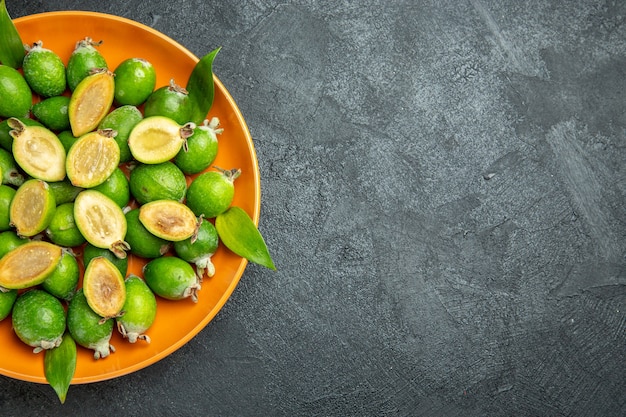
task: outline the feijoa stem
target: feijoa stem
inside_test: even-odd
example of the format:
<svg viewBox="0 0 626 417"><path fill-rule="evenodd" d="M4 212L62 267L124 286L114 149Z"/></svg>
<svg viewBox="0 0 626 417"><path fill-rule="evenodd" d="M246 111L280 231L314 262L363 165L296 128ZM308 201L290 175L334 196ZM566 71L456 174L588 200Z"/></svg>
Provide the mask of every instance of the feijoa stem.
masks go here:
<svg viewBox="0 0 626 417"><path fill-rule="evenodd" d="M63 337L61 344L57 347L45 351L44 362L44 373L47 381L55 391L61 403L64 404L70 384L75 372L77 359L77 351L76 344L68 332Z"/></svg>
<svg viewBox="0 0 626 417"><path fill-rule="evenodd" d="M16 69L21 67L26 52L21 38L7 10L5 0L0 0L0 62L5 65L9 66Z"/></svg>

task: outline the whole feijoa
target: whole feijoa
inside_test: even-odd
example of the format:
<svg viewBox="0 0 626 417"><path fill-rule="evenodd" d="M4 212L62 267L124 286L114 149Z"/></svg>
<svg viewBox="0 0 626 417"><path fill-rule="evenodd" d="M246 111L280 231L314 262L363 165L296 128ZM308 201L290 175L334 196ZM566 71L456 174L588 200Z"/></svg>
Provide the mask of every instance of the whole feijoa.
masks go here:
<svg viewBox="0 0 626 417"><path fill-rule="evenodd" d="M35 354L39 351L56 347L60 344L66 328L66 317L64 308L60 301L52 295L42 290L34 289L24 293L17 298L13 307L12 314L12 320L13 328L17 336L25 343L35 348Z"/></svg>
<svg viewBox="0 0 626 417"><path fill-rule="evenodd" d="M5 292L0 292L0 321L4 320L4 319L10 315L13 305L16 300L18 295L18 291L14 289L15 290L9 290Z"/></svg>
<svg viewBox="0 0 626 417"><path fill-rule="evenodd" d="M137 107L130 105L123 105L109 112L99 124L98 129L112 129L118 133L114 138L120 149L120 162L127 162L133 159L128 143L128 139L133 128L143 119L143 115Z"/></svg>
<svg viewBox="0 0 626 417"><path fill-rule="evenodd" d="M152 260L144 266L143 271L145 281L151 290L157 295L163 298L171 300L178 300L190 298L197 303L197 292L200 288L196 273L193 269L190 264L179 258L172 256L164 256Z"/></svg>
<svg viewBox="0 0 626 417"><path fill-rule="evenodd" d="M203 216L208 219L213 218L225 211L231 204L234 197L234 181L240 175L241 171L237 169L231 170L208 171L201 174L192 181L188 188L186 198L186 203L196 216Z"/></svg>
<svg viewBox="0 0 626 417"><path fill-rule="evenodd" d="M106 358L114 349L110 342L114 326L114 319L104 319L92 310L88 303L83 291L81 287L76 293L69 304L67 315L67 327L72 338L80 345L89 349L94 350L94 359Z"/></svg>
<svg viewBox="0 0 626 417"><path fill-rule="evenodd" d="M94 42L91 38L87 37L77 42L75 48L70 57L66 69L66 75L68 87L73 91L82 80L88 76L93 69L103 68L107 68L107 64L106 60L100 52L96 48L103 42Z"/></svg>
<svg viewBox="0 0 626 417"><path fill-rule="evenodd" d="M203 124L195 127L191 136L187 137L186 146L181 149L176 156L173 161L184 173L190 175L200 173L209 167L214 161L217 155L218 149L218 141L216 135L222 133L223 129L218 129L219 119L215 117L211 121L205 120Z"/></svg>
<svg viewBox="0 0 626 417"><path fill-rule="evenodd" d="M129 105L138 106L145 102L150 95L154 90L156 83L156 72L152 64L143 58L129 58L120 63L115 70L115 101L120 105Z"/></svg>
<svg viewBox="0 0 626 417"><path fill-rule="evenodd" d="M123 308L124 314L120 317L116 319L118 331L131 343L135 343L138 340L143 340L150 344L150 337L144 333L152 326L156 317L157 309L156 297L144 281L135 275L131 275L125 281L127 297Z"/></svg>
<svg viewBox="0 0 626 417"><path fill-rule="evenodd" d="M191 107L189 103L189 98L187 90L175 83L172 79L170 85L161 87L151 93L144 105L144 117L157 116L163 116L171 119L182 125L189 122L191 114Z"/></svg>
<svg viewBox="0 0 626 417"><path fill-rule="evenodd" d="M69 301L76 291L80 275L80 270L78 262L74 254L66 249L63 254L57 266L41 285L44 290L58 298L64 300Z"/></svg>
<svg viewBox="0 0 626 417"><path fill-rule="evenodd" d="M43 43L40 41L34 43L26 55L23 62L23 68L24 77L33 91L44 97L60 96L66 89L66 75L65 66L59 56L54 52L43 47Z"/></svg>
<svg viewBox="0 0 626 417"><path fill-rule="evenodd" d="M11 67L4 65L0 65L0 99L0 118L21 117L27 116L30 110L32 103L32 92L28 84L20 72Z"/></svg>
<svg viewBox="0 0 626 417"><path fill-rule="evenodd" d="M50 97L32 106L32 113L41 123L49 129L55 131L62 131L70 128L69 116L68 109L70 98L66 96L56 96L54 97Z"/></svg>

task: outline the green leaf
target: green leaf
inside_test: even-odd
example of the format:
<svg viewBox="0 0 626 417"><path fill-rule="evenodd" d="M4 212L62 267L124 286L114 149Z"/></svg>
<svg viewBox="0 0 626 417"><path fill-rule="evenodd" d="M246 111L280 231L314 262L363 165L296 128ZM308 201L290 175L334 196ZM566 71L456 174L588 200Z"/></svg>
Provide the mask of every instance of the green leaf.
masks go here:
<svg viewBox="0 0 626 417"><path fill-rule="evenodd" d="M45 376L48 382L56 392L61 403L65 402L66 397L70 384L75 372L77 359L77 351L76 344L68 332L63 337L62 343L58 347L51 349L45 351L44 364L44 370Z"/></svg>
<svg viewBox="0 0 626 417"><path fill-rule="evenodd" d="M212 68L213 62L221 47L218 47L200 59L194 68L187 83L186 88L191 106L191 121L199 125L203 123L212 105L214 96L214 84Z"/></svg>
<svg viewBox="0 0 626 417"><path fill-rule="evenodd" d="M276 270L263 237L250 217L244 210L237 206L233 206L215 218L215 225L219 238L226 247L236 254L253 262L273 270Z"/></svg>
<svg viewBox="0 0 626 417"><path fill-rule="evenodd" d="M16 69L21 67L25 52L24 46L21 38L7 10L5 0L0 0L0 62L5 65L9 66Z"/></svg>

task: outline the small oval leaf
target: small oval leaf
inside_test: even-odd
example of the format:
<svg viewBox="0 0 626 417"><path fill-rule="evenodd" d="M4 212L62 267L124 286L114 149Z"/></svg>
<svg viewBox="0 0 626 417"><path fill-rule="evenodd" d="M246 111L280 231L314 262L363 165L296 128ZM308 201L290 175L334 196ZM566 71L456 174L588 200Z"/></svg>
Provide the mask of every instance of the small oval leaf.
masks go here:
<svg viewBox="0 0 626 417"><path fill-rule="evenodd" d="M201 125L205 119L212 105L214 96L214 84L212 66L214 60L221 47L215 49L203 57L195 66L191 74L186 87L191 108L191 115L190 120L196 124Z"/></svg>
<svg viewBox="0 0 626 417"><path fill-rule="evenodd" d="M70 384L76 370L77 354L76 344L68 332L63 337L61 344L55 348L46 350L44 360L44 370L45 376L48 382L55 391L61 403L64 404Z"/></svg>
<svg viewBox="0 0 626 417"><path fill-rule="evenodd" d="M276 270L263 237L250 217L241 207L233 206L215 218L215 224L219 238L226 247L236 254L252 262L266 267L273 270Z"/></svg>
<svg viewBox="0 0 626 417"><path fill-rule="evenodd" d="M0 0L0 62L5 65L9 66L16 69L21 67L25 54L25 49L21 38L7 10L5 0Z"/></svg>

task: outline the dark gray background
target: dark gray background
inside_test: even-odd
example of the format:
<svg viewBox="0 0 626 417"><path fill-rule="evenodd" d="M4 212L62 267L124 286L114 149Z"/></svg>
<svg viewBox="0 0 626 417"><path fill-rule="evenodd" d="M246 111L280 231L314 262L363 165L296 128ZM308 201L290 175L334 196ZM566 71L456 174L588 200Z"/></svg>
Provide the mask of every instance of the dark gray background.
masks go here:
<svg viewBox="0 0 626 417"><path fill-rule="evenodd" d="M213 322L186 346L149 368L115 380L71 388L65 406L59 406L51 387L0 377L0 414L7 415L90 415L375 416L622 416L626 414L626 169L626 1L502 1L498 0L412 1L149 1L6 1L13 17L52 10L79 9L111 13L153 26L200 56L223 45L214 69L242 110L256 144L262 179L261 228L279 269L275 273L251 264L231 299Z"/></svg>

